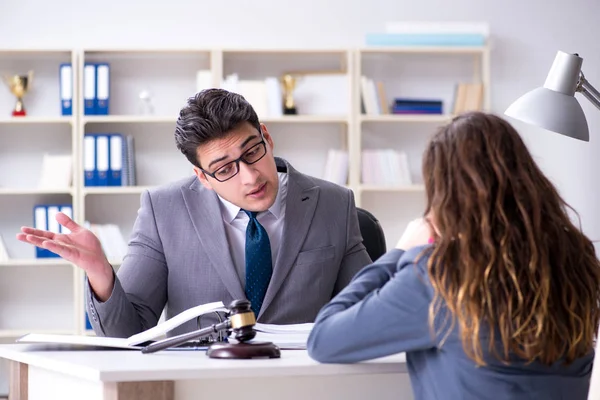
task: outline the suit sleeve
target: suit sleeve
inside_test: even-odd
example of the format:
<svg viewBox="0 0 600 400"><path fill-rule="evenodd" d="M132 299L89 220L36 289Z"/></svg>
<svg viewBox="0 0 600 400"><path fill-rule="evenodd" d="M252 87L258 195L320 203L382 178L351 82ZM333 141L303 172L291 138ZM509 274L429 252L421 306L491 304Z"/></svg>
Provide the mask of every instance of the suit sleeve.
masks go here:
<svg viewBox="0 0 600 400"><path fill-rule="evenodd" d="M315 360L326 363L347 363L367 360L412 350L434 348L435 344L428 324L428 311L432 298L432 292L423 266L413 263L416 248L405 253L400 250L394 249L357 274L351 283L320 311L308 340L307 348L310 356Z"/></svg>
<svg viewBox="0 0 600 400"><path fill-rule="evenodd" d="M365 248L359 226L357 213L353 191L348 191L347 221L346 242L345 253L341 263L333 294L334 296L343 289L361 269L372 262Z"/></svg>
<svg viewBox="0 0 600 400"><path fill-rule="evenodd" d="M160 238L158 232L150 193L146 190L141 197L141 204L128 247L128 252L115 277L115 284L110 297L106 302L100 302L93 293L87 280L85 285L86 307L90 321L97 335L115 337L127 337L150 328L156 325L167 300L167 282L168 272Z"/></svg>

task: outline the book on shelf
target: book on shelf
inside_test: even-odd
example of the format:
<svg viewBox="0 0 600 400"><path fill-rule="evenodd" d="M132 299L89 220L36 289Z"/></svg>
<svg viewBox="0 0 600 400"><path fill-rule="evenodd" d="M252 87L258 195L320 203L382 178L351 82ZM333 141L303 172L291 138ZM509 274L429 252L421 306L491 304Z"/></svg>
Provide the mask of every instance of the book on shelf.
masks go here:
<svg viewBox="0 0 600 400"><path fill-rule="evenodd" d="M483 83L458 83L456 87L455 94L453 113L455 115L470 111L478 111L482 109L483 105L483 100L484 88Z"/></svg>
<svg viewBox="0 0 600 400"><path fill-rule="evenodd" d="M335 149L329 149L325 165L324 179L339 185L346 185L348 178L349 157L347 151Z"/></svg>
<svg viewBox="0 0 600 400"><path fill-rule="evenodd" d="M119 186L136 186L136 180L135 158L134 145L134 140L132 135L124 135L120 133L86 133L84 137L83 150L84 184L86 187L93 186L93 187L108 186L112 187Z"/></svg>
<svg viewBox="0 0 600 400"><path fill-rule="evenodd" d="M72 177L73 173L72 166L72 156L69 154L52 154L46 153L43 155L40 179L38 185L38 189L69 189L72 184Z"/></svg>
<svg viewBox="0 0 600 400"><path fill-rule="evenodd" d="M371 185L394 186L408 186L413 184L410 173L407 153L390 149L368 149L362 151L362 165L361 176L363 184Z"/></svg>
<svg viewBox="0 0 600 400"><path fill-rule="evenodd" d="M405 98L395 98L391 110L393 114L443 114L443 101L436 99L427 99Z"/></svg>
<svg viewBox="0 0 600 400"><path fill-rule="evenodd" d="M483 46L488 39L490 31L489 24L482 22L416 22L387 22L384 27L384 32L378 32L368 33L365 38L366 45L371 46Z"/></svg>
<svg viewBox="0 0 600 400"><path fill-rule="evenodd" d="M95 234L95 235L99 240L102 246L104 252L108 260L123 260L128 250L128 245L119 227L115 224L96 224L85 221L84 226Z"/></svg>
<svg viewBox="0 0 600 400"><path fill-rule="evenodd" d="M3 239L1 234L0 237L0 262L5 262L9 260L10 258L9 254Z"/></svg>
<svg viewBox="0 0 600 400"><path fill-rule="evenodd" d="M387 106L381 104L381 95L378 94L378 86L373 79L365 76L361 76L360 82L361 92L361 101L363 110L366 115L378 115L387 113ZM383 84L379 87L383 88Z"/></svg>
<svg viewBox="0 0 600 400"><path fill-rule="evenodd" d="M83 81L84 109L84 115L109 115L110 113L110 64L105 62L85 62L84 66Z"/></svg>
<svg viewBox="0 0 600 400"><path fill-rule="evenodd" d="M70 233L69 229L59 224L56 217L59 212L63 213L73 219L73 209L72 204L36 204L33 208L33 227L37 229L46 230L55 233ZM59 258L59 255L47 249L35 246L35 254L36 258Z"/></svg>

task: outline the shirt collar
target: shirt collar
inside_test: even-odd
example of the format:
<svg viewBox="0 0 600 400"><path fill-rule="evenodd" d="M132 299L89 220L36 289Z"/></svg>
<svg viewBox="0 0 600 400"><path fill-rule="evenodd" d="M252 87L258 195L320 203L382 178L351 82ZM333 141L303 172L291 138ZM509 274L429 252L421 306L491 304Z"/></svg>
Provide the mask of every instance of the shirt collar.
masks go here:
<svg viewBox="0 0 600 400"><path fill-rule="evenodd" d="M285 199L287 191L287 174L279 172L278 174L279 188L274 203L267 211L271 213L275 218L279 219L282 212L283 203ZM220 201L222 215L224 220L228 223L231 223L241 213L243 213L240 207L217 195Z"/></svg>

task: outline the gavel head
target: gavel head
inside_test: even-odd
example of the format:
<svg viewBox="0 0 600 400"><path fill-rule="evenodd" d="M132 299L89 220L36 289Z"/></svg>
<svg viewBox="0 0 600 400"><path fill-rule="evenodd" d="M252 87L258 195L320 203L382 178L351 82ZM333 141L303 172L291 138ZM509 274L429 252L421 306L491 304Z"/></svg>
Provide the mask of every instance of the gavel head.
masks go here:
<svg viewBox="0 0 600 400"><path fill-rule="evenodd" d="M235 300L229 305L231 328L235 335L235 339L240 342L245 342L253 339L256 335L254 328L255 322L256 324L255 316L251 308L251 303L247 300Z"/></svg>

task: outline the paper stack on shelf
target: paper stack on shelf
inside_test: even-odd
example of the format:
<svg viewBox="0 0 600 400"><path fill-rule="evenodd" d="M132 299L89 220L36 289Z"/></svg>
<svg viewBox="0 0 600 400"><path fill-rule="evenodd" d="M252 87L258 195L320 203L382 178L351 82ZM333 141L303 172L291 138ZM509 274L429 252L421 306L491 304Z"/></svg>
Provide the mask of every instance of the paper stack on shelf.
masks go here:
<svg viewBox="0 0 600 400"><path fill-rule="evenodd" d="M418 22L401 21L397 22L389 22L385 24L385 32L368 33L365 38L366 46L481 46L485 45L490 33L489 23L483 22L443 22L439 21L425 22Z"/></svg>

